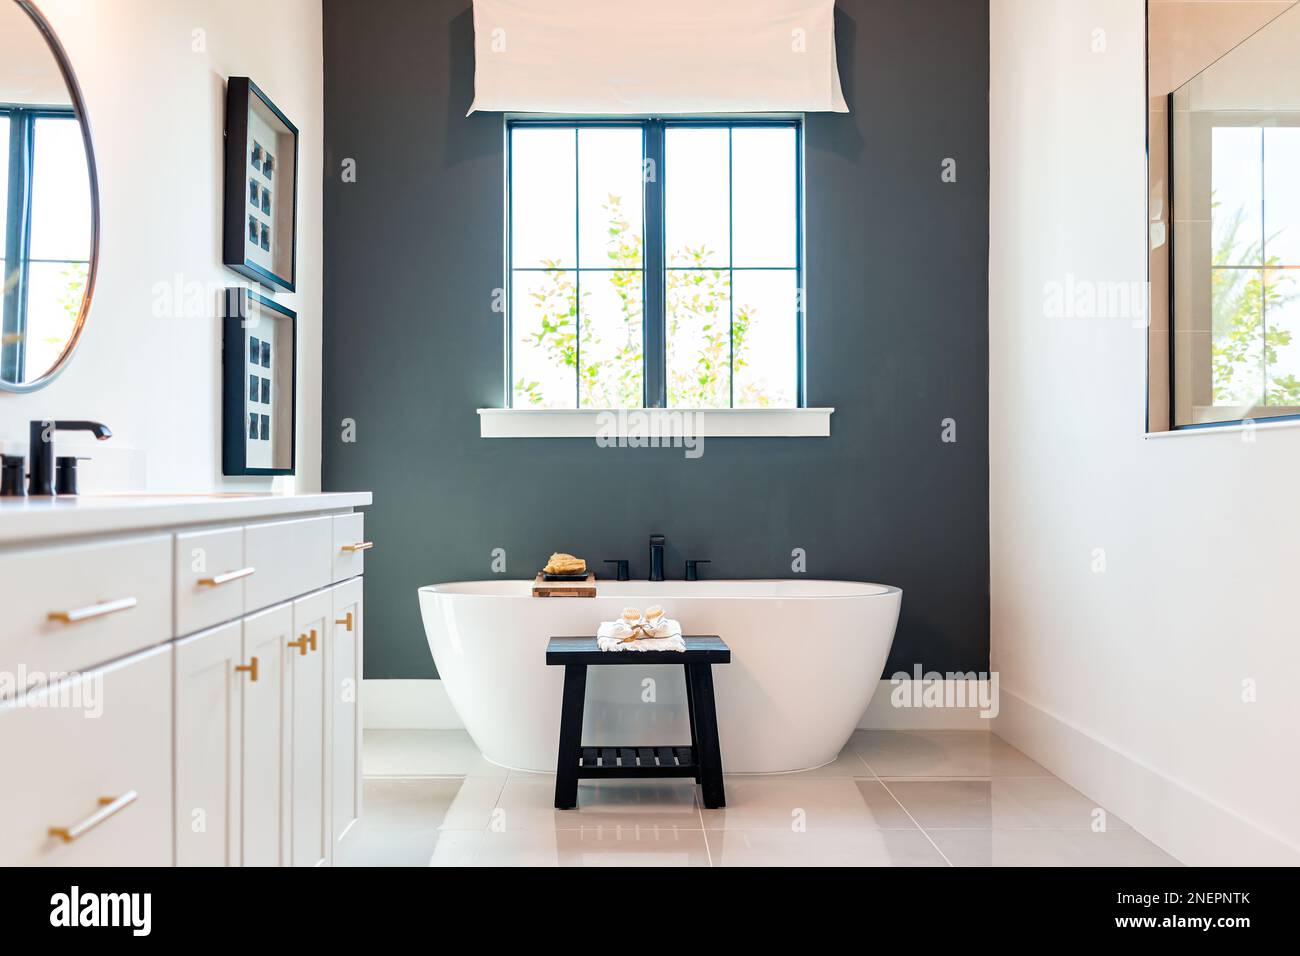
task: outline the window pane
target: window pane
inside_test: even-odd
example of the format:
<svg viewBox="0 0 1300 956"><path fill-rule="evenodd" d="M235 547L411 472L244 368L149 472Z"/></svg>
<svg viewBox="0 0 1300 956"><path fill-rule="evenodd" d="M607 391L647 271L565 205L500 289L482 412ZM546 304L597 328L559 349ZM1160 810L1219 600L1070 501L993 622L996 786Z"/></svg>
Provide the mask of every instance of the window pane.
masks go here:
<svg viewBox="0 0 1300 956"><path fill-rule="evenodd" d="M26 346L24 358L26 368L34 375L42 374L53 366L69 340L79 314L89 268L83 263L76 264L31 262L28 271L28 301Z"/></svg>
<svg viewBox="0 0 1300 956"><path fill-rule="evenodd" d="M737 271L732 274L734 407L794 407L797 403L797 273L793 270Z"/></svg>
<svg viewBox="0 0 1300 956"><path fill-rule="evenodd" d="M1266 257L1280 265L1300 265L1300 160L1300 128L1296 127L1265 128L1264 167Z"/></svg>
<svg viewBox="0 0 1300 956"><path fill-rule="evenodd" d="M84 143L78 123L72 118L36 118L34 144L35 159L32 192L30 255L31 259L88 260L90 249L91 204Z"/></svg>
<svg viewBox="0 0 1300 956"><path fill-rule="evenodd" d="M1300 285L1294 272L1270 270L1266 273L1266 293L1265 320L1269 358L1267 365L1266 404L1270 406L1300 407Z"/></svg>
<svg viewBox="0 0 1300 956"><path fill-rule="evenodd" d="M732 131L733 220L734 266L738 268L753 267L795 267L797 263L797 176L795 131L791 127L741 128Z"/></svg>
<svg viewBox="0 0 1300 956"><path fill-rule="evenodd" d="M575 128L528 127L512 129L510 174L512 253L512 267L517 268L536 268L571 267L576 264L576 185Z"/></svg>
<svg viewBox="0 0 1300 956"><path fill-rule="evenodd" d="M574 273L562 270L513 273L511 293L511 326L512 336L511 365L513 400L514 407L574 408L576 404L576 294Z"/></svg>
<svg viewBox="0 0 1300 956"><path fill-rule="evenodd" d="M1215 265L1262 264L1263 223L1262 218L1262 129L1247 127L1215 127L1212 132L1212 200L1213 260Z"/></svg>
<svg viewBox="0 0 1300 956"><path fill-rule="evenodd" d="M613 408L640 408L643 404L643 371L642 274L635 271L600 272L581 272L581 292L582 304L580 328L581 397L580 404L584 407Z"/></svg>
<svg viewBox="0 0 1300 956"><path fill-rule="evenodd" d="M727 266L730 260L729 163L728 130L724 128L677 128L668 128L665 133L665 155L663 175L667 264L671 266Z"/></svg>
<svg viewBox="0 0 1300 956"><path fill-rule="evenodd" d="M1261 270L1243 269L1214 269L1212 273L1213 322L1211 348L1213 406L1253 406L1261 403L1264 391L1263 274Z"/></svg>
<svg viewBox="0 0 1300 956"><path fill-rule="evenodd" d="M621 266L640 268L642 264L643 210L642 188L643 136L640 128L582 128L578 130L579 184L579 261L582 268L606 268Z"/></svg>
<svg viewBox="0 0 1300 956"><path fill-rule="evenodd" d="M676 270L668 273L666 293L667 351L667 397L669 406L687 408L729 407L731 378L730 297L729 273L725 270Z"/></svg>

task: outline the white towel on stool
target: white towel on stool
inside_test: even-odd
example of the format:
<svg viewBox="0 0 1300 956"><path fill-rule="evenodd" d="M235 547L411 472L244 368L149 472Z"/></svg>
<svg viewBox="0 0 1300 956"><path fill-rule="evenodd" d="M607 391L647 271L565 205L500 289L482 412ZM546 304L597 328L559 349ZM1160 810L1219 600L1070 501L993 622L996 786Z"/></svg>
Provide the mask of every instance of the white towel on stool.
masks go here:
<svg viewBox="0 0 1300 956"><path fill-rule="evenodd" d="M666 619L656 628L655 637L639 639L622 643L623 640L632 634L632 628L624 621L602 622L598 628L597 639L598 648L602 651L666 651L685 652L686 648L680 624L676 620Z"/></svg>

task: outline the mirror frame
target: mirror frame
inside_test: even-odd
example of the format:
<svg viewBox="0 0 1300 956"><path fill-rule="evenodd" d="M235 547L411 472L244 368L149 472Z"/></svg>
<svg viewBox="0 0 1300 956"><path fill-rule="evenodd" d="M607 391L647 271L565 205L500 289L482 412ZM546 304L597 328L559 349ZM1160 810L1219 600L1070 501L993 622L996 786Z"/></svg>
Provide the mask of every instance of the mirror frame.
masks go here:
<svg viewBox="0 0 1300 956"><path fill-rule="evenodd" d="M90 125L83 94L68 56L53 28L33 0L13 0L16 5L31 18L54 56L68 92L81 130L86 153L91 209L91 237L86 288L76 322L68 341L52 367L38 378L20 383L7 382L0 378L0 391L15 393L31 392L50 384L68 365L81 338L92 303L98 269L100 245L100 199L94 149Z"/></svg>

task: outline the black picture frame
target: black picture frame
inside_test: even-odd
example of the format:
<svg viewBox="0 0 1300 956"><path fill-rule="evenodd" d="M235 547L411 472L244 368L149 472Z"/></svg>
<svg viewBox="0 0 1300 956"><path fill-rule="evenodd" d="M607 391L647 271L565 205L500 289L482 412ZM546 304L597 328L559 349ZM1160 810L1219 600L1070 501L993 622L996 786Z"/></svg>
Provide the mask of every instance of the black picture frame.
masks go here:
<svg viewBox="0 0 1300 956"><path fill-rule="evenodd" d="M245 278L271 290L295 291L299 149L299 130L248 76L231 76L227 82L225 131L223 239L223 264ZM275 219L273 233L276 242L288 241L287 270L268 266L267 259L275 262L277 247L264 248L259 239L271 225L263 221L258 240L250 240L252 220L261 214ZM285 163L282 146L271 151L251 129L250 115L264 117L282 140L291 141L292 163ZM273 196L281 205L285 196L291 197L288 211L277 208L274 214L250 203L250 183L265 178L265 186L274 185ZM261 156L275 155L274 173L265 173ZM252 160L255 141L258 153L257 161ZM292 183L283 182L287 171Z"/></svg>
<svg viewBox="0 0 1300 956"><path fill-rule="evenodd" d="M228 288L225 293L223 324L222 472L225 477L296 475L296 403L297 313L269 298L246 288ZM287 464L279 466L258 461L267 454L284 456L285 445L267 445L265 455L255 443L266 442L287 431ZM260 402L268 380L276 375L276 369L288 375L270 389L270 403ZM252 399L249 382L250 368L263 380L257 400ZM268 371L260 361L271 339L275 340L272 369ZM250 341L253 337L260 340L256 365L250 355ZM279 421L279 427L272 426L273 419Z"/></svg>

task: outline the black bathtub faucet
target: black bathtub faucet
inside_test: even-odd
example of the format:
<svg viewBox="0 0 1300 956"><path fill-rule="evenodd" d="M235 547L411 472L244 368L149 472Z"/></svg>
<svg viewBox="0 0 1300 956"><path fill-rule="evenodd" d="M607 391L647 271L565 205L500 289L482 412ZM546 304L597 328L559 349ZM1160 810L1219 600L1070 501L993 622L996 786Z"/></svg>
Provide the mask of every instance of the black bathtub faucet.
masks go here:
<svg viewBox="0 0 1300 956"><path fill-rule="evenodd" d="M664 582L664 557L665 537L661 534L651 534L649 541L649 582Z"/></svg>

